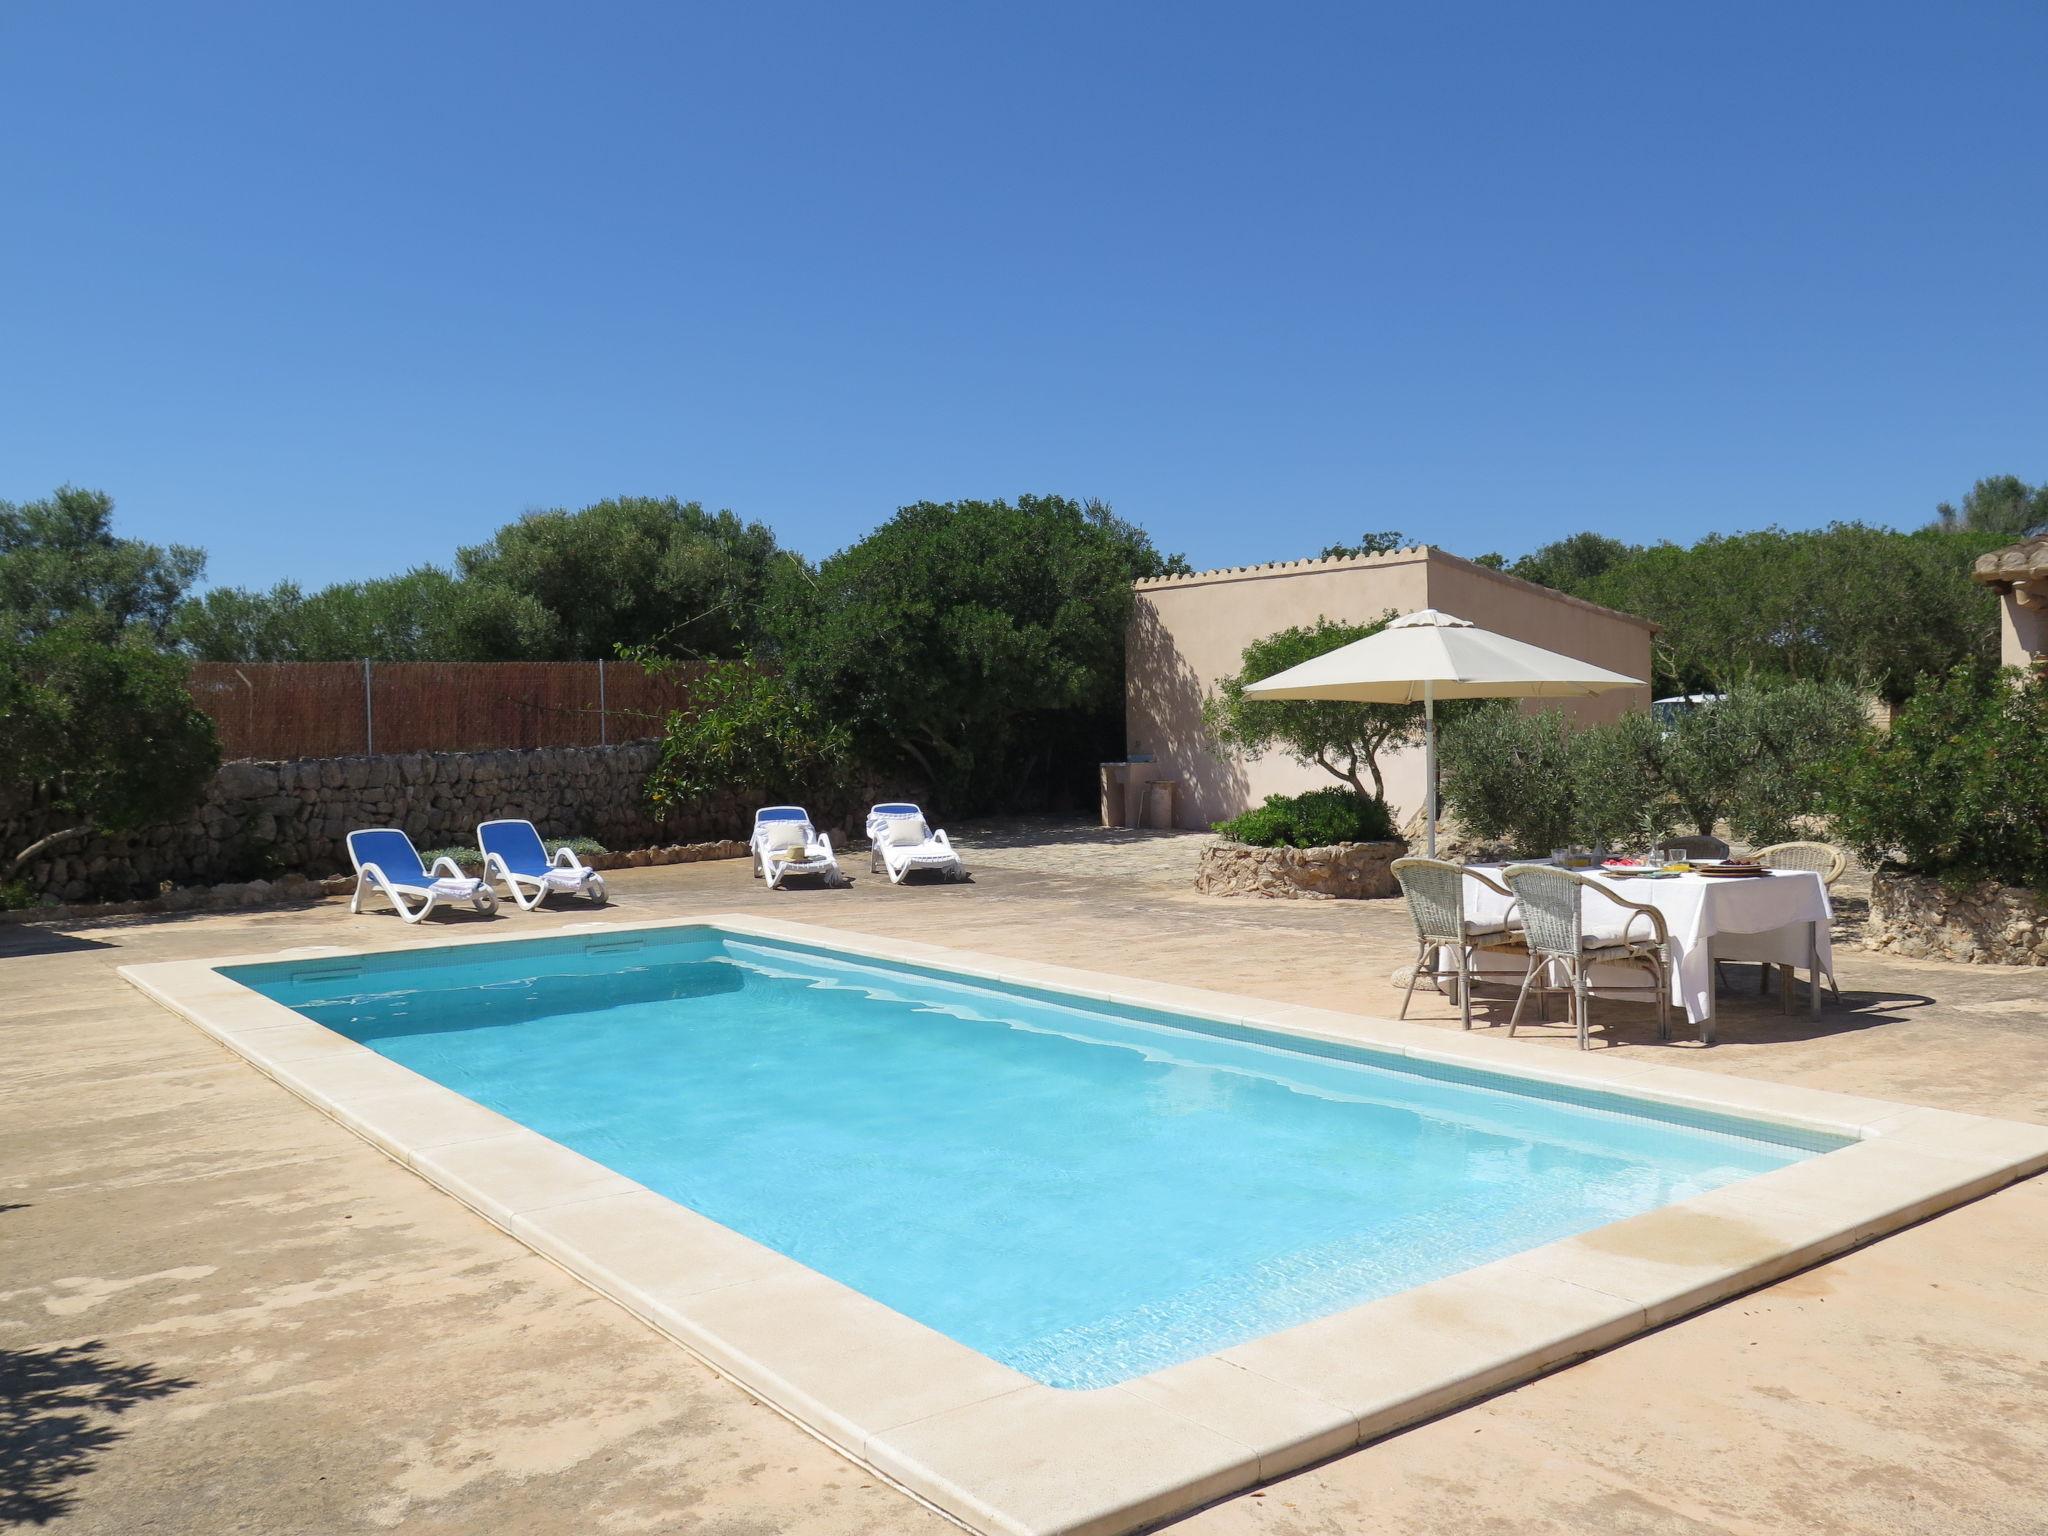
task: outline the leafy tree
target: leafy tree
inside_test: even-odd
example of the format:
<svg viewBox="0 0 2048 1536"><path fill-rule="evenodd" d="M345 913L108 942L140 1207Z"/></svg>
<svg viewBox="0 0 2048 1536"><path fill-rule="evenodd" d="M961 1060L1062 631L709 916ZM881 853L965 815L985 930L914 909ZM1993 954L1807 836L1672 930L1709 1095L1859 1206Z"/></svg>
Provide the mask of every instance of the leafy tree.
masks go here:
<svg viewBox="0 0 2048 1536"><path fill-rule="evenodd" d="M296 583L281 582L267 592L233 587L215 587L180 604L167 631L167 638L198 661L257 662L345 659L308 653L304 612L307 600Z"/></svg>
<svg viewBox="0 0 2048 1536"><path fill-rule="evenodd" d="M86 618L108 634L136 627L161 638L180 599L204 571L205 555L198 549L176 545L166 548L115 536L112 530L113 500L104 493L65 486L44 500L20 504L0 501L0 632L26 639L70 621Z"/></svg>
<svg viewBox="0 0 2048 1536"><path fill-rule="evenodd" d="M2030 528L2048 523L2048 484L2033 488L2015 476L2001 475L1978 480L1964 498L1961 509L1946 501L1938 505L1935 527L1948 532L1964 530L1994 535L2003 541L2016 540Z"/></svg>
<svg viewBox="0 0 2048 1536"><path fill-rule="evenodd" d="M1540 852L1569 842L1644 847L1678 830L1711 835L1724 820L1738 838L1760 845L1799 836L1827 810L1835 763L1870 731L1857 692L1841 684L1800 683L1738 690L1716 704L1688 712L1667 728L1643 713L1575 730L1559 710L1527 714L1508 704L1480 706L1445 727L1440 754L1443 801L1465 833L1489 840L1508 839L1523 852Z"/></svg>
<svg viewBox="0 0 2048 1536"><path fill-rule="evenodd" d="M13 852L8 873L17 874L35 857L56 845L91 833L125 831L177 819L196 805L220 758L212 722L194 707L186 687L187 665L178 657L155 649L137 632L108 641L101 615L88 612L29 637L0 636L0 735L10 749L0 756L0 822L24 822L37 831L27 845Z"/></svg>
<svg viewBox="0 0 2048 1536"><path fill-rule="evenodd" d="M1986 665L1996 653L1996 602L1968 576L1974 556L1997 542L1985 534L1902 533L1849 522L1794 533L1778 529L1704 539L1689 548L1666 543L1635 551L1581 587L1578 595L1658 622L1657 685L1669 692L1724 692L1750 679L1837 681L1872 689L1894 701L1910 694L1915 677L1973 658Z"/></svg>
<svg viewBox="0 0 2048 1536"><path fill-rule="evenodd" d="M1513 563L1510 573L1657 622L1656 685L1660 692L1722 692L1749 679L1844 681L1897 701L1909 696L1920 673L1940 673L1959 663L1996 664L1997 601L1968 576L1976 556L2010 541L2028 524L2048 520L2048 492L2006 475L1978 482L1959 509L1945 504L1937 524L1913 534L1846 521L1813 531L1775 529L1639 548L1590 531L1553 542Z"/></svg>
<svg viewBox="0 0 2048 1536"><path fill-rule="evenodd" d="M1800 836L1823 811L1831 765L1870 729L1859 695L1847 685L1802 682L1772 687L1743 687L1714 704L1684 712L1669 727L1637 714L1581 733L1576 763L1579 836L1617 846L1651 840L1677 830L1711 836L1725 820L1735 836L1757 846Z"/></svg>
<svg viewBox="0 0 2048 1536"><path fill-rule="evenodd" d="M1964 666L1919 691L1894 720L1890 732L1874 733L1843 755L1830 782L1829 799L1836 830L1870 862L1896 858L1914 872L1961 880L1990 879L2048 893L2048 698L2048 678L2008 673L1990 676Z"/></svg>
<svg viewBox="0 0 2048 1536"><path fill-rule="evenodd" d="M218 588L181 606L171 637L197 659L219 661L587 660L611 657L620 647L654 646L669 656L733 656L752 642L767 569L779 556L773 536L764 526L669 498L619 498L571 512L537 512L499 530L489 542L458 551L456 571L425 565L393 577L332 585L309 594L290 581L264 591Z"/></svg>
<svg viewBox="0 0 2048 1536"><path fill-rule="evenodd" d="M769 569L780 557L774 535L764 524L743 522L728 510L708 514L700 504L668 498L624 497L599 502L573 513L561 510L533 513L501 529L488 543L460 550L457 560L462 579L529 600L553 619L546 659L593 659L611 655L620 646L652 646L675 656L728 657L740 654L755 638L755 616Z"/></svg>
<svg viewBox="0 0 2048 1536"><path fill-rule="evenodd" d="M1568 718L1556 709L1529 713L1504 700L1476 705L1441 726L1439 737L1439 788L1442 805L1464 835L1492 842L1507 842L1518 853L1537 856L1575 841L1580 831L1576 770L1580 748Z"/></svg>
<svg viewBox="0 0 2048 1536"><path fill-rule="evenodd" d="M745 660L713 663L693 684L690 706L667 715L657 765L646 786L658 817L718 794L735 792L833 804L841 795L853 771L852 739L843 725L826 717L811 701L794 692L783 674ZM647 647L623 653L658 676L673 670L675 663Z"/></svg>
<svg viewBox="0 0 2048 1536"><path fill-rule="evenodd" d="M1593 582L1638 552L1638 547L1588 530L1545 545L1518 560L1509 569L1511 575L1581 597Z"/></svg>
<svg viewBox="0 0 2048 1536"><path fill-rule="evenodd" d="M219 587L180 606L170 637L199 660L260 662L356 660L389 661L437 660L484 661L547 657L560 647L555 618L532 597L458 578L438 567L422 566L395 577L332 585L307 596L295 583L283 582L265 592Z"/></svg>
<svg viewBox="0 0 2048 1536"><path fill-rule="evenodd" d="M1671 735L1649 714L1638 713L1572 733L1568 743L1570 843L1615 848L1648 846L1674 831L1695 829L1703 811L1674 791L1668 776L1672 753ZM1718 804L1704 811L1704 831L1711 835L1719 813ZM1697 791L1705 786L1687 781L1686 788Z"/></svg>
<svg viewBox="0 0 2048 1536"><path fill-rule="evenodd" d="M1363 533L1355 544L1333 544L1325 546L1320 552L1319 558L1354 558L1391 552L1406 547L1404 535L1396 530L1382 530Z"/></svg>
<svg viewBox="0 0 2048 1536"><path fill-rule="evenodd" d="M774 577L764 621L794 692L849 729L864 760L885 770L911 769L961 808L1012 802L1031 784L1078 791L1087 772L1121 740L1125 630L1133 605L1131 582L1185 565L1160 555L1146 535L1099 503L1029 495L1007 501L924 502L905 507L870 535L813 568L791 559Z"/></svg>
<svg viewBox="0 0 2048 1536"><path fill-rule="evenodd" d="M1265 699L1246 693L1247 686L1381 631L1393 613L1369 624L1345 624L1320 616L1313 625L1292 627L1258 639L1242 651L1240 671L1219 679L1216 693L1203 703L1204 728L1215 743L1255 761L1274 750L1305 767L1318 767L1345 783L1360 797L1384 799L1385 789L1379 754L1418 738L1424 720L1419 706L1362 704L1319 700L1289 701Z"/></svg>

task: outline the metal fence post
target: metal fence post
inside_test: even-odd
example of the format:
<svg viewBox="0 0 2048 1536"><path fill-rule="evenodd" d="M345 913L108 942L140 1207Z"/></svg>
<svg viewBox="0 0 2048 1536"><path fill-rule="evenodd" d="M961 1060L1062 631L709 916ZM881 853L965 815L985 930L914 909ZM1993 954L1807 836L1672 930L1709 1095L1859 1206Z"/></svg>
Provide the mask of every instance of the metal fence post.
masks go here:
<svg viewBox="0 0 2048 1536"><path fill-rule="evenodd" d="M372 663L367 657L362 660L363 676L365 723L365 755L375 755L374 720L372 682Z"/></svg>
<svg viewBox="0 0 2048 1536"><path fill-rule="evenodd" d="M597 661L600 724L600 746L608 745L608 723L606 693L605 660L601 657Z"/></svg>

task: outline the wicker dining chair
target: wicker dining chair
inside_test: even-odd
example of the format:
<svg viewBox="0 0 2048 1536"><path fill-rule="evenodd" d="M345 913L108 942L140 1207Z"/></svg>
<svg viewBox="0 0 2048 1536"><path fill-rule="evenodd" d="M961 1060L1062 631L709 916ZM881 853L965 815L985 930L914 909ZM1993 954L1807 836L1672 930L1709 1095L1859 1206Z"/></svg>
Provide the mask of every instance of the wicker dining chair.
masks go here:
<svg viewBox="0 0 2048 1536"><path fill-rule="evenodd" d="M1561 971L1569 987L1572 1017L1581 1050L1590 1049L1590 969L1597 964L1627 964L1649 972L1654 986L1660 1038L1669 1040L1670 947L1664 915L1652 905L1629 901L1598 881L1556 866L1522 864L1509 866L1502 874L1520 909L1524 939L1533 961L1509 1021L1509 1034L1516 1028L1530 984L1547 970ZM1629 914L1616 926L1598 924L1588 932L1586 898L1593 894Z"/></svg>
<svg viewBox="0 0 2048 1536"><path fill-rule="evenodd" d="M1846 871L1848 862L1846 854L1832 845L1815 841L1791 841L1768 846L1755 852L1751 858L1765 868L1812 871L1819 875L1825 888L1830 891ZM1783 994L1789 999L1794 967L1780 963L1778 967ZM1828 971L1826 978L1830 992L1840 1001L1839 988L1832 973ZM1760 966L1759 991L1763 991L1770 967L1768 963Z"/></svg>
<svg viewBox="0 0 2048 1536"><path fill-rule="evenodd" d="M1755 852L1751 857L1757 863L1771 869L1809 870L1820 874L1824 885L1831 890L1847 869L1847 856L1839 849L1831 845L1814 841L1791 841L1768 846Z"/></svg>
<svg viewBox="0 0 2048 1536"><path fill-rule="evenodd" d="M1462 1028L1471 1029L1472 954L1481 951L1522 952L1525 948L1513 916L1513 893L1485 874L1450 861L1408 856L1392 862L1390 869L1400 884L1416 928L1418 949L1399 1017L1404 1019L1425 966L1439 967L1446 952L1454 958ZM1509 911L1499 923L1483 922L1466 916L1465 895L1467 880L1509 899Z"/></svg>

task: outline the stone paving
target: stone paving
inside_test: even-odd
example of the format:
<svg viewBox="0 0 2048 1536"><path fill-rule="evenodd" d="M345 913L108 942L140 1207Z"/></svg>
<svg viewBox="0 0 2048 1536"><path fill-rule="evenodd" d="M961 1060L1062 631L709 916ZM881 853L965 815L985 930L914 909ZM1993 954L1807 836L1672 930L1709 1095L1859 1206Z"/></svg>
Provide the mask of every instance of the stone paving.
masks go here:
<svg viewBox="0 0 2048 1536"><path fill-rule="evenodd" d="M0 1522L59 1533L366 1532L911 1532L949 1529L126 987L118 963L403 937L397 920L330 901L298 908L0 930L0 1471ZM2048 1450L2048 1180L2036 1179L1539 1381L1188 1517L1187 1536L1384 1533L2043 1532ZM861 872L852 890L765 893L738 862L623 871L611 876L619 918L739 910L1368 1013L1395 1012L1388 975L1412 953L1398 904L1203 899L1189 888L1200 837L1018 822L955 830L978 874L972 885L895 887ZM2048 1123L2048 980L2039 972L1912 962L1846 948L1837 958L1845 1002L1815 1022L1749 996L1724 1000L1720 1046L1658 1045L1648 1011L1604 1004L1603 1046L1697 1067ZM1556 1025L1503 1045L1514 1052L1570 1048ZM541 934L585 911L499 916ZM1455 1029L1455 1012L1425 993L1410 1016ZM477 920L457 912L430 924L450 937Z"/></svg>

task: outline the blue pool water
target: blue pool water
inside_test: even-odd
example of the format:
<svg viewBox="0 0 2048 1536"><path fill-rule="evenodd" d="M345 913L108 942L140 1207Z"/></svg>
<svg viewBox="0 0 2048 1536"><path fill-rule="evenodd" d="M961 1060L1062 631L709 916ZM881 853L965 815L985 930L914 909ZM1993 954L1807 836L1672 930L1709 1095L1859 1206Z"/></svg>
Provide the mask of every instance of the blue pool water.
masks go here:
<svg viewBox="0 0 2048 1536"><path fill-rule="evenodd" d="M1792 1130L1398 1058L897 966L701 928L438 949L422 954L232 968L226 974L364 1045L992 1357L1055 1387L1104 1386L1793 1162L1843 1143Z"/></svg>

